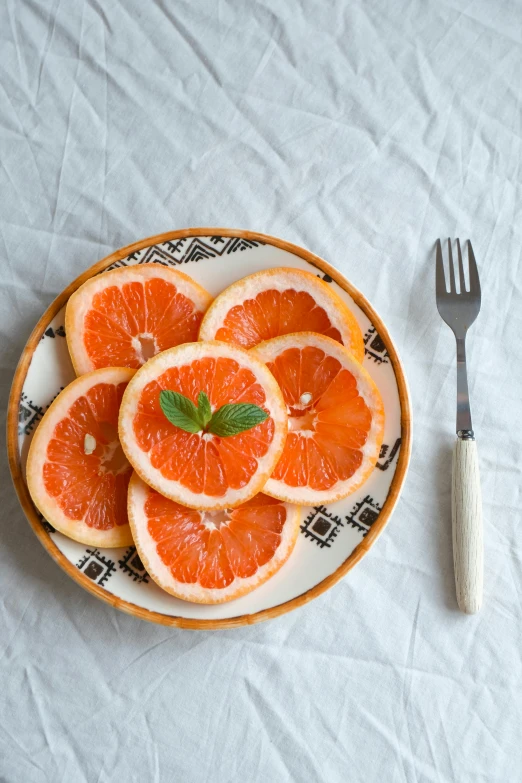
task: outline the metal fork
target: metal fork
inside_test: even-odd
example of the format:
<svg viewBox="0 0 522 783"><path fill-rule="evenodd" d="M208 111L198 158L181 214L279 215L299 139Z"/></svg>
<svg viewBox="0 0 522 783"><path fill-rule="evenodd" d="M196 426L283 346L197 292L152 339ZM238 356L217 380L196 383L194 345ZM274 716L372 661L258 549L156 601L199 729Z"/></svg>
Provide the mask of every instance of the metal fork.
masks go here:
<svg viewBox="0 0 522 783"><path fill-rule="evenodd" d="M468 239L469 290L467 290L460 242L457 238L459 293L456 288L456 274L453 258L451 240L448 238L449 292L446 287L441 242L437 239L436 250L436 301L439 314L455 335L457 351L457 412L456 423L457 439L453 455L452 478L452 509L453 553L458 607L464 612L471 614L477 612L482 605L483 581L483 550L482 507L477 449L472 425L467 378L465 343L467 332L479 314L481 302L481 292L478 271L471 243Z"/></svg>

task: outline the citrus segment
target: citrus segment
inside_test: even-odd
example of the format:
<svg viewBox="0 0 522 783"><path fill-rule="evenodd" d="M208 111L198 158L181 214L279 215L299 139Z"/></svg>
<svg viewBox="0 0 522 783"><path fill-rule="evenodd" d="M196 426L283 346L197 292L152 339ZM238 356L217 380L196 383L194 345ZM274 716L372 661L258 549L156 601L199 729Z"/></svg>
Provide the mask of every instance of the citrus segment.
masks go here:
<svg viewBox="0 0 522 783"><path fill-rule="evenodd" d="M78 375L101 367L118 366L137 368L157 353L179 344L196 340L201 320L211 301L210 295L187 275L159 264L148 264L140 266L123 267L104 273L88 280L70 297L66 311L66 335L73 364Z"/></svg>
<svg viewBox="0 0 522 783"><path fill-rule="evenodd" d="M184 505L202 509L215 509L235 506L246 501L260 490L274 468L282 451L287 430L286 409L279 387L263 363L241 348L217 342L199 342L176 347L156 356L137 372L125 393L120 411L119 428L123 449L138 474L149 484L164 495ZM219 437L209 432L188 432L170 423L160 407L160 394L163 389L178 392L196 404L201 390L208 396L213 413L224 405L232 403L250 403L261 407L268 415L265 421L248 430L229 437Z"/></svg>
<svg viewBox="0 0 522 783"><path fill-rule="evenodd" d="M351 493L363 483L372 471L378 458L384 432L384 409L377 387L367 372L346 349L327 337L310 333L301 333L279 337L261 344L250 352L264 361L280 385L285 401L289 418L289 430L282 456L264 489L267 494L292 502L313 505L335 501Z"/></svg>
<svg viewBox="0 0 522 783"><path fill-rule="evenodd" d="M204 511L187 508L157 493L134 474L129 484L128 513L134 539L141 559L152 578L166 591L182 599L200 603L219 603L236 598L256 588L273 575L288 558L296 542L300 518L299 507L259 494L234 509L218 511Z"/></svg>
<svg viewBox="0 0 522 783"><path fill-rule="evenodd" d="M92 546L120 547L132 543L126 508L127 489L132 470L120 446L118 435L118 413L124 390L135 371L125 368L108 368L84 375L71 383L53 402L40 423L31 444L27 464L27 483L34 503L53 527L73 539Z"/></svg>
<svg viewBox="0 0 522 783"><path fill-rule="evenodd" d="M284 334L311 331L325 335L346 346L359 362L364 358L364 345L361 331L356 318L344 302L327 283L309 272L288 268L274 268L248 276L231 285L217 297L209 308L201 324L199 335L200 340L218 340L237 344L248 349L262 342Z"/></svg>

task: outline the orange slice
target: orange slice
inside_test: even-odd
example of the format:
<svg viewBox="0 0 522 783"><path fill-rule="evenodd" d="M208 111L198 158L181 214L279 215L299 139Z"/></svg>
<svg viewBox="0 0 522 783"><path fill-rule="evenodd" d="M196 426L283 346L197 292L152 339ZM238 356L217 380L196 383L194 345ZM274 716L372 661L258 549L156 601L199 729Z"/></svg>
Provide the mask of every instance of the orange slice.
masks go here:
<svg viewBox="0 0 522 783"><path fill-rule="evenodd" d="M91 278L70 297L66 310L66 334L70 354L77 376L99 368L113 366L138 368L153 355L176 345L196 340L201 319L213 298L186 274L159 264L145 264L116 269Z"/></svg>
<svg viewBox="0 0 522 783"><path fill-rule="evenodd" d="M34 503L50 524L62 533L75 540L95 547L122 547L133 543L126 508L127 489L132 470L119 444L118 431L118 413L123 392L135 371L125 368L107 368L84 375L74 381L61 392L46 412L36 431L29 450L27 465L27 484Z"/></svg>
<svg viewBox="0 0 522 783"><path fill-rule="evenodd" d="M183 600L211 604L225 602L245 594L258 587L275 573L289 557L297 539L300 517L299 507L259 494L237 508L220 511L202 511L187 508L164 497L148 486L134 473L129 486L128 513L134 538L140 557L148 572L161 588Z"/></svg>
<svg viewBox="0 0 522 783"><path fill-rule="evenodd" d="M217 342L200 342L178 346L154 357L135 374L124 395L120 412L119 429L122 446L131 464L144 481L164 495L186 506L201 509L220 509L234 507L244 502L261 490L281 455L287 431L286 408L278 385L263 363L239 347ZM262 408L269 415L266 420L252 429L233 436L221 438L209 433L189 433L171 424L162 411L159 400L162 389L179 392L197 404L199 392L204 390L210 401L212 412L229 403L252 403Z"/></svg>
<svg viewBox="0 0 522 783"><path fill-rule="evenodd" d="M344 302L329 285L311 273L291 268L274 268L247 276L224 290L213 302L202 321L199 334L199 340L219 340L240 345L248 349L266 340L290 333L311 331L328 336L346 346L358 361L362 361L364 354L364 346L362 334L356 318Z"/></svg>
<svg viewBox="0 0 522 783"><path fill-rule="evenodd" d="M310 333L302 333L279 337L261 344L250 352L265 362L279 384L286 402L289 419L289 431L282 457L264 489L267 494L289 502L311 505L318 505L339 500L356 490L370 475L378 458L383 437L384 423L384 408L378 389L367 372L344 347L327 337Z"/></svg>

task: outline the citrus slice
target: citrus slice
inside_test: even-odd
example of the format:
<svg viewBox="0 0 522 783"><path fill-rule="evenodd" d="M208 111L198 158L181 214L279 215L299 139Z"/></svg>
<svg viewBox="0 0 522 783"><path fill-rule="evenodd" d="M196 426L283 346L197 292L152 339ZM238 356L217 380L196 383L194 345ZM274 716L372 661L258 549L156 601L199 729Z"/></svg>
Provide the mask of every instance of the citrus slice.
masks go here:
<svg viewBox="0 0 522 783"><path fill-rule="evenodd" d="M364 346L362 334L356 318L344 302L327 283L309 272L290 268L274 268L250 275L236 282L222 292L210 306L201 324L199 335L200 340L217 340L237 344L249 349L263 341L290 333L311 331L328 336L346 346L358 361L362 361L364 354Z"/></svg>
<svg viewBox="0 0 522 783"><path fill-rule="evenodd" d="M263 491L285 501L309 505L318 505L338 500L353 492L368 478L378 459L384 431L384 409L378 389L367 372L343 346L327 337L310 333L301 333L279 337L261 344L250 352L265 362L279 384L287 405L289 431L282 457Z"/></svg>
<svg viewBox="0 0 522 783"><path fill-rule="evenodd" d="M201 319L213 298L186 274L159 264L144 265L119 268L94 277L85 282L70 298L67 305L65 322L67 341L73 365L78 375L100 368L112 366L138 368L153 355L176 345L196 340Z"/></svg>
<svg viewBox="0 0 522 783"><path fill-rule="evenodd" d="M155 356L136 373L125 392L120 410L119 429L122 446L131 464L144 481L164 495L186 506L201 509L218 509L235 507L259 492L272 472L282 452L287 431L286 407L278 385L263 363L239 347L217 342L197 342L176 347ZM171 423L163 412L160 402L161 390L176 391L196 405L201 391L208 396L212 413L229 404L248 403L260 407L267 415L266 419L251 429L228 437L220 437L204 430L188 432Z"/></svg>
<svg viewBox="0 0 522 783"><path fill-rule="evenodd" d="M122 547L133 543L126 508L127 490L132 470L120 446L117 427L119 407L124 390L135 371L125 368L106 368L82 376L74 381L59 394L46 412L36 431L29 450L27 465L27 484L34 503L50 524L62 533L75 540L95 547Z"/></svg>
<svg viewBox="0 0 522 783"><path fill-rule="evenodd" d="M215 604L231 600L252 591L272 576L288 558L295 544L299 528L300 512L297 506L279 501L260 493L236 508L219 511L203 511L188 508L166 498L145 484L135 473L129 486L128 507L129 519L138 553L149 574L161 588L181 599L199 603Z"/></svg>

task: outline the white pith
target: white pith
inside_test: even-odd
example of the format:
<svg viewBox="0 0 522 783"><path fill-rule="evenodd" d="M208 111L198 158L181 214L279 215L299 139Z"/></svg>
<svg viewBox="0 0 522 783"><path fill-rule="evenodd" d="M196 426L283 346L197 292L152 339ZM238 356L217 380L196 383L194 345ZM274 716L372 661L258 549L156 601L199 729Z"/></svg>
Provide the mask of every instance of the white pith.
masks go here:
<svg viewBox="0 0 522 783"><path fill-rule="evenodd" d="M69 299L66 310L66 336L72 361L77 375L94 370L92 362L83 343L84 323L85 315L92 307L92 300L95 295L108 287L113 286L121 287L125 284L135 282L143 282L148 279L161 278L175 286L178 292L192 300L197 311L205 313L213 298L197 283L180 271L158 264L143 264L115 269L96 276L85 282ZM136 337L133 343L139 357L141 353L138 337L152 337L152 335L143 334Z"/></svg>
<svg viewBox="0 0 522 783"><path fill-rule="evenodd" d="M206 588L196 583L184 583L174 578L170 570L161 559L157 552L157 544L148 531L148 521L144 511L144 506L148 493L148 486L134 473L129 484L128 507L129 519L135 543L141 560L150 575L161 588L183 600L201 603L222 603L250 592L264 582L281 567L291 553L297 538L300 520L300 508L296 505L284 503L287 515L281 536L281 541L272 558L251 577L245 578L236 577L232 583L224 588Z"/></svg>
<svg viewBox="0 0 522 783"><path fill-rule="evenodd" d="M131 343L134 349L139 360L143 364L148 360L143 353L143 347L141 341L144 340L151 340L154 344L154 351L153 355L158 352L157 345L156 341L151 333L141 333L132 338Z"/></svg>

